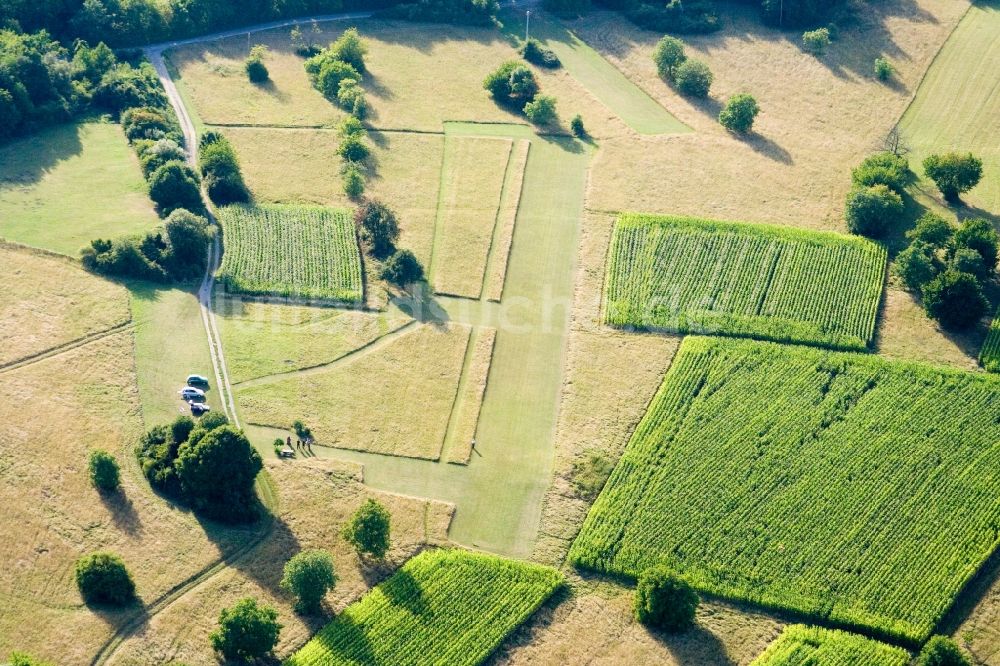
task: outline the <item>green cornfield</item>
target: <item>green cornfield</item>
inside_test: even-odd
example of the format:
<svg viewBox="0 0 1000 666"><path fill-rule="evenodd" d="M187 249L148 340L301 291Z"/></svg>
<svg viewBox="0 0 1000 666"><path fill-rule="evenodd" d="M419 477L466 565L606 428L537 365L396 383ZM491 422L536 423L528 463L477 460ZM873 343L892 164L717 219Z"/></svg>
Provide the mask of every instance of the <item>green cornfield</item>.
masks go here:
<svg viewBox="0 0 1000 666"><path fill-rule="evenodd" d="M1000 372L1000 315L998 315L992 321L986 338L981 349L979 361L983 368L989 372Z"/></svg>
<svg viewBox="0 0 1000 666"><path fill-rule="evenodd" d="M315 206L269 205L236 205L220 208L219 215L224 237L224 257L220 272L220 278L228 291L237 293L331 300L342 302L360 302L363 296L360 252L353 222L348 212Z"/></svg>
<svg viewBox="0 0 1000 666"><path fill-rule="evenodd" d="M605 322L617 327L736 336L855 350L864 350L872 340L885 275L886 251L881 245L859 237L752 224L721 222L678 217L623 214L617 221L612 238L606 274Z"/></svg>
<svg viewBox="0 0 1000 666"><path fill-rule="evenodd" d="M286 662L285 666L330 666L340 664L365 664L473 666L482 662L494 651L507 635L527 619L563 582L562 574L548 567L460 550L434 550L425 552L408 561L398 572L346 609Z"/></svg>
<svg viewBox="0 0 1000 666"><path fill-rule="evenodd" d="M910 656L905 650L854 634L841 631L801 625L792 625L785 628L780 636L756 659L752 662L751 666L906 666L910 663Z"/></svg>
<svg viewBox="0 0 1000 666"><path fill-rule="evenodd" d="M888 360L866 355L727 338L688 337L571 547L569 560L581 567L634 578L654 564L667 565L701 591L772 608L785 609L892 639L920 642L927 637L961 589L1000 543L1000 378Z"/></svg>

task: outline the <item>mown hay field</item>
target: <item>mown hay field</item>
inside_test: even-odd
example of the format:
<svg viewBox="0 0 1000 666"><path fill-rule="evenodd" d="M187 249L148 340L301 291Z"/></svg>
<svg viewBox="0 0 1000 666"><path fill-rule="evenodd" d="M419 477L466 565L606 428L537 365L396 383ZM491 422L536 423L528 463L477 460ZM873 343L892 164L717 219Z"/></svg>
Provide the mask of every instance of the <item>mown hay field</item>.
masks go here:
<svg viewBox="0 0 1000 666"><path fill-rule="evenodd" d="M818 232L683 218L626 214L619 217L611 242L607 272L606 323L620 327L742 336L862 350L871 342L885 273L886 249L865 239Z"/></svg>
<svg viewBox="0 0 1000 666"><path fill-rule="evenodd" d="M743 340L691 337L684 340L671 368L570 550L570 561L584 568L634 577L652 564L665 563L701 590L721 596L796 612L904 640L920 641L927 637L956 595L1000 543L997 464L1000 459L1000 409L997 380L984 375L886 361L875 357Z"/></svg>
<svg viewBox="0 0 1000 666"><path fill-rule="evenodd" d="M852 666L862 664L869 666L907 666L910 662L910 656L905 650L846 632L802 625L792 625L785 628L781 635L762 655L752 662L751 666L806 666L819 663L825 666Z"/></svg>
<svg viewBox="0 0 1000 666"><path fill-rule="evenodd" d="M226 252L219 273L227 291L257 295L291 296L312 299L324 299L342 302L360 302L363 297L360 253L354 224L347 212L314 206L264 205L255 206L235 205L220 209L219 218L223 226Z"/></svg>
<svg viewBox="0 0 1000 666"><path fill-rule="evenodd" d="M289 666L331 666L337 664L392 664L401 666L436 663L458 666L476 666L496 649L507 635L527 619L563 582L562 574L549 567L458 550L436 550L422 553L408 562L392 577L342 613L285 663Z"/></svg>

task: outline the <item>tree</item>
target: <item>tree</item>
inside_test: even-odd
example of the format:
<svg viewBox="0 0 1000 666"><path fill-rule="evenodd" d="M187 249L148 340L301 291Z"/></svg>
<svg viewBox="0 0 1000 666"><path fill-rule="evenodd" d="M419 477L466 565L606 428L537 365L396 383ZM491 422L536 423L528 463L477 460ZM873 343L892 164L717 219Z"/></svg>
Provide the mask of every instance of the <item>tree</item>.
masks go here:
<svg viewBox="0 0 1000 666"><path fill-rule="evenodd" d="M256 498L254 492L254 482L262 466L261 457L241 431L229 425L224 425L202 434L196 429L185 443L179 447L176 460L174 464L184 498L196 509L211 517L227 522L245 522L257 518Z"/></svg>
<svg viewBox="0 0 1000 666"><path fill-rule="evenodd" d="M342 183L345 194L350 198L355 200L359 198L363 195L365 187L365 180L361 169L357 163L348 163L342 171Z"/></svg>
<svg viewBox="0 0 1000 666"><path fill-rule="evenodd" d="M345 116L340 122L337 127L337 135L341 140L353 136L366 136L367 132L361 120L353 116Z"/></svg>
<svg viewBox="0 0 1000 666"><path fill-rule="evenodd" d="M378 257L388 256L395 248L395 243L399 235L399 229L397 219L393 210L385 204L377 200L367 199L356 209L354 219L363 241L368 245L372 254Z"/></svg>
<svg viewBox="0 0 1000 666"><path fill-rule="evenodd" d="M210 644L228 660L245 662L261 658L269 654L277 643L282 626L277 620L278 614L274 608L258 604L254 598L248 597L242 599L230 608L225 608L220 612L218 629L210 635Z"/></svg>
<svg viewBox="0 0 1000 666"><path fill-rule="evenodd" d="M263 61L269 51L265 45L256 45L251 48L250 53L245 62L245 70L250 81L255 84L261 84L269 80L269 72Z"/></svg>
<svg viewBox="0 0 1000 666"><path fill-rule="evenodd" d="M330 45L329 50L331 57L344 62L350 65L360 73L366 70L364 58L368 51L367 45L361 38L357 28L351 27L344 31L338 39Z"/></svg>
<svg viewBox="0 0 1000 666"><path fill-rule="evenodd" d="M978 322L986 312L988 305L979 281L972 275L949 268L927 283L923 290L923 304L927 314L937 320L945 328L951 330L963 330Z"/></svg>
<svg viewBox="0 0 1000 666"><path fill-rule="evenodd" d="M539 90L539 86L533 72L527 67L520 65L512 70L509 79L510 97L515 100L522 100L529 101L535 99Z"/></svg>
<svg viewBox="0 0 1000 666"><path fill-rule="evenodd" d="M135 597L135 585L122 559L117 555L106 552L97 552L82 557L77 561L75 569L75 579L79 590L87 603L107 604L120 606L131 602Z"/></svg>
<svg viewBox="0 0 1000 666"><path fill-rule="evenodd" d="M805 50L810 53L817 56L823 55L831 42L831 36L828 28L821 28L803 33L802 40Z"/></svg>
<svg viewBox="0 0 1000 666"><path fill-rule="evenodd" d="M707 97L714 77L708 66L701 61L689 59L679 65L675 70L674 81L677 88L683 95L691 97L702 98Z"/></svg>
<svg viewBox="0 0 1000 666"><path fill-rule="evenodd" d="M182 208L192 211L200 211L202 207L198 177L192 169L180 161L171 161L158 168L151 176L149 182L150 197L158 206L164 214L169 214L177 209Z"/></svg>
<svg viewBox="0 0 1000 666"><path fill-rule="evenodd" d="M957 202L961 193L967 192L978 184L982 176L982 161L970 153L963 155L953 152L942 154L932 154L923 161L923 167L926 175L933 180L947 201L952 202Z"/></svg>
<svg viewBox="0 0 1000 666"><path fill-rule="evenodd" d="M871 187L855 187L849 192L846 202L845 217L849 232L875 238L880 237L901 220L904 212L904 207L901 197L884 185L876 185Z"/></svg>
<svg viewBox="0 0 1000 666"><path fill-rule="evenodd" d="M303 613L314 613L320 610L320 604L325 594L335 586L337 580L332 557L326 550L304 550L293 557L285 564L281 587L297 597L296 609Z"/></svg>
<svg viewBox="0 0 1000 666"><path fill-rule="evenodd" d="M937 275L940 270L940 265L934 254L934 247L922 241L915 241L898 254L893 265L893 271L902 281L907 289L918 292L922 290L924 286Z"/></svg>
<svg viewBox="0 0 1000 666"><path fill-rule="evenodd" d="M423 267L412 252L404 249L396 252L385 262L380 275L382 279L401 287L413 284L423 279L424 275Z"/></svg>
<svg viewBox="0 0 1000 666"><path fill-rule="evenodd" d="M897 125L891 129L883 140L883 150L897 156L903 156L909 153L911 150L907 139Z"/></svg>
<svg viewBox="0 0 1000 666"><path fill-rule="evenodd" d="M353 117L360 119L364 118L367 114L368 108L364 90L356 80L352 79L344 79L340 84L337 96L337 102L340 107L352 114Z"/></svg>
<svg viewBox="0 0 1000 666"><path fill-rule="evenodd" d="M719 115L719 121L728 130L745 134L751 130L755 119L759 112L759 107L754 97L744 92L733 96L729 99Z"/></svg>
<svg viewBox="0 0 1000 666"><path fill-rule="evenodd" d="M545 68L554 69L561 66L561 62L558 57L552 50L542 46L540 42L533 38L529 38L523 45L520 50L522 57L528 62Z"/></svg>
<svg viewBox="0 0 1000 666"><path fill-rule="evenodd" d="M488 90L495 100L500 104L521 103L517 106L522 107L537 94L539 87L532 71L520 62L515 60L503 63L484 80L484 89Z"/></svg>
<svg viewBox="0 0 1000 666"><path fill-rule="evenodd" d="M345 160L349 162L358 163L362 162L368 158L370 150L362 135L355 134L347 137L342 140L338 147L338 154Z"/></svg>
<svg viewBox="0 0 1000 666"><path fill-rule="evenodd" d="M953 226L940 216L932 212L927 212L918 219L915 228L906 232L906 237L913 242L922 242L936 248L944 248L951 243L954 232Z"/></svg>
<svg viewBox="0 0 1000 666"><path fill-rule="evenodd" d="M163 138L154 142L149 140L138 140L132 143L140 159L140 164L144 174L147 178L161 166L168 162L175 161L183 162L187 157L183 149L173 139Z"/></svg>
<svg viewBox="0 0 1000 666"><path fill-rule="evenodd" d="M670 632L682 631L693 624L696 610L700 600L697 594L689 584L676 576L666 567L659 566L645 570L640 576L637 585L634 608L636 619L644 624Z"/></svg>
<svg viewBox="0 0 1000 666"><path fill-rule="evenodd" d="M988 271L993 271L997 263L999 238L990 222L982 218L975 218L964 221L954 233L953 240L956 248L968 248L974 250L980 254L984 264Z"/></svg>
<svg viewBox="0 0 1000 666"><path fill-rule="evenodd" d="M354 67L347 63L339 60L325 60L321 66L314 79L317 89L329 100L336 101L341 82L346 79L361 80L361 74ZM306 62L308 71L308 63L317 58L324 58L326 54L321 54Z"/></svg>
<svg viewBox="0 0 1000 666"><path fill-rule="evenodd" d="M664 36L657 44L654 50L653 59L660 77L669 80L673 79L676 68L687 59L684 49L684 44L680 39L669 36Z"/></svg>
<svg viewBox="0 0 1000 666"><path fill-rule="evenodd" d="M916 666L971 666L971 663L952 640L944 636L937 635L930 638L921 651L916 662Z"/></svg>
<svg viewBox="0 0 1000 666"><path fill-rule="evenodd" d="M534 124L541 126L549 125L555 121L556 117L556 101L554 97L547 95L537 95L533 100L527 103L524 107L524 112L527 118Z"/></svg>
<svg viewBox="0 0 1000 666"><path fill-rule="evenodd" d="M863 160L861 164L852 171L852 181L856 186L869 187L876 185L885 185L902 195L910 176L908 160L904 157L883 151L869 156Z"/></svg>
<svg viewBox="0 0 1000 666"><path fill-rule="evenodd" d="M195 276L204 271L207 260L206 253L211 237L211 230L206 219L183 209L177 209L166 218L165 227L169 248L166 263L171 273L176 277L184 277Z"/></svg>
<svg viewBox="0 0 1000 666"><path fill-rule="evenodd" d="M570 128L573 134L578 138L584 138L586 135L586 131L581 114L577 114L571 119Z"/></svg>
<svg viewBox="0 0 1000 666"><path fill-rule="evenodd" d="M972 275L981 281L986 279L989 275L989 271L980 253L973 249L966 247L957 247L951 257L950 266L955 270L962 273L967 273Z"/></svg>
<svg viewBox="0 0 1000 666"><path fill-rule="evenodd" d="M120 472L118 464L114 457L106 451L100 450L92 450L89 455L88 462L88 468L91 480L94 486L103 492L114 492L120 485Z"/></svg>
<svg viewBox="0 0 1000 666"><path fill-rule="evenodd" d="M895 71L893 66L890 61L883 57L879 57L874 60L873 71L877 79L884 82L889 81L892 77Z"/></svg>
<svg viewBox="0 0 1000 666"><path fill-rule="evenodd" d="M344 538L355 547L359 554L369 554L378 559L382 559L388 551L390 544L390 515L387 509L374 499L368 499L357 511L350 522L344 527L343 534Z"/></svg>

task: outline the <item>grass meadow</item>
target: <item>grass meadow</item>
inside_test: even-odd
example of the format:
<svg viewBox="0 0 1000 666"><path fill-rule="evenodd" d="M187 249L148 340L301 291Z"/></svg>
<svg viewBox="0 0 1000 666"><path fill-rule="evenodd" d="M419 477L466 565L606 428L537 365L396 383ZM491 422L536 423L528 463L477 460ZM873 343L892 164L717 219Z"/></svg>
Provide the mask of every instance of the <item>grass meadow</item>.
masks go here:
<svg viewBox="0 0 1000 666"><path fill-rule="evenodd" d="M120 126L110 123L84 122L56 126L0 148L0 238L76 257L81 249L93 239L144 233L159 223L148 194L137 159L129 147Z"/></svg>

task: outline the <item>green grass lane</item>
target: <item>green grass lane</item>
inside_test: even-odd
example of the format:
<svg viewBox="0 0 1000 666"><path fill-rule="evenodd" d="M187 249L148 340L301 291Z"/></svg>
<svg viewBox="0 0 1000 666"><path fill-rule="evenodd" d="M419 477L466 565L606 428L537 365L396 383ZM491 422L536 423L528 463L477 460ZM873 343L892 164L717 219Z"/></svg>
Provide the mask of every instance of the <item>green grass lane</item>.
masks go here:
<svg viewBox="0 0 1000 666"><path fill-rule="evenodd" d="M97 237L105 238L146 232L158 223L137 159L130 149L120 126L108 123L84 122L53 127L3 147L0 151L0 238L77 257L80 249Z"/></svg>
<svg viewBox="0 0 1000 666"><path fill-rule="evenodd" d="M540 12L532 12L530 23L530 36L538 40L557 54L567 72L637 133L647 135L687 133L692 131L591 47L581 40L560 22ZM523 40L525 17L522 12L506 11L502 17L505 33Z"/></svg>
<svg viewBox="0 0 1000 666"><path fill-rule="evenodd" d="M1000 36L1000 2L995 1L974 4L940 51L921 84L913 101L900 122L900 127L913 151L910 156L911 168L922 176L922 160L931 153L953 150L974 153L982 159L984 164L983 178L978 186L962 197L972 209L971 213L1000 216ZM923 177L920 182L922 190L936 193L933 182Z"/></svg>

